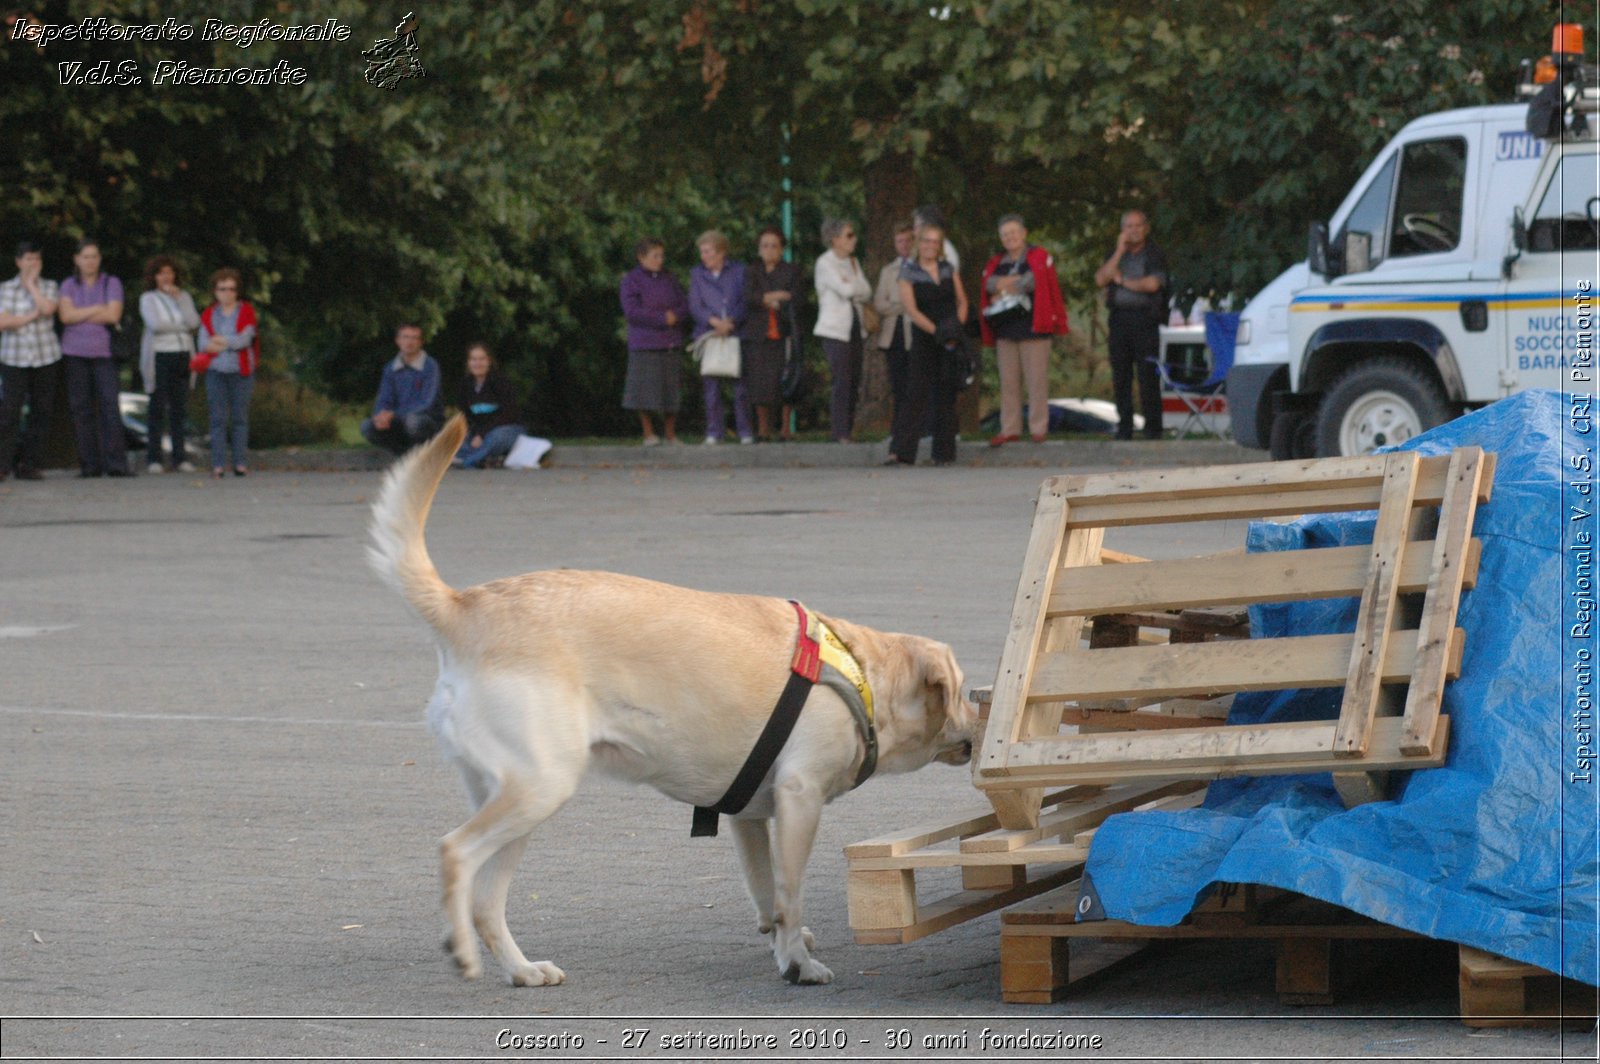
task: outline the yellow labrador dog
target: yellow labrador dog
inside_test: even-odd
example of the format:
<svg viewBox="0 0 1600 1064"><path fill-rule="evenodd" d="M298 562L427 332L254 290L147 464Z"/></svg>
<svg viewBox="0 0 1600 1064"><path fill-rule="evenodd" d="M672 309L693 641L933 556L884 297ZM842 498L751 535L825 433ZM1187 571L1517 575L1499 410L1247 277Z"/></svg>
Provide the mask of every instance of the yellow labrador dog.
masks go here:
<svg viewBox="0 0 1600 1064"><path fill-rule="evenodd" d="M515 986L560 984L565 973L547 961L528 961L508 930L505 909L510 879L534 829L567 802L589 765L649 785L675 800L707 808L720 800L740 772L796 667L800 622L794 605L780 599L696 591L609 572L557 570L531 573L456 591L441 580L425 548L424 527L433 497L466 431L458 416L429 443L400 460L388 476L373 510L373 565L435 631L441 671L425 713L431 729L462 778L475 813L441 841L440 855L449 949L467 979L482 971L474 927ZM729 821L761 933L771 933L778 971L792 983L828 983L832 972L812 956L812 937L801 921L802 880L823 805L857 784L875 727L880 771L911 771L935 759L959 765L969 760L977 714L962 696L963 675L946 644L813 615L858 664L870 696L872 728L832 686L812 686L793 729L746 806Z"/></svg>

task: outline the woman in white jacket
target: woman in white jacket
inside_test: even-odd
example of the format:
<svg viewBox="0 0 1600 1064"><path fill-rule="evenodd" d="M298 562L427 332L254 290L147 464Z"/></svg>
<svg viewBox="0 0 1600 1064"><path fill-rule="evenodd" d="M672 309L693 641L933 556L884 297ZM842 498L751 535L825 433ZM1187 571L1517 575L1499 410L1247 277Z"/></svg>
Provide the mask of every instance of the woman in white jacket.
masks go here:
<svg viewBox="0 0 1600 1064"><path fill-rule="evenodd" d="M822 228L822 237L831 249L818 258L814 273L819 309L814 334L821 339L831 374L830 428L834 441L847 442L851 437L857 389L862 370L865 323L862 309L872 296L871 285L853 254L858 236L852 223L838 219L827 219Z"/></svg>

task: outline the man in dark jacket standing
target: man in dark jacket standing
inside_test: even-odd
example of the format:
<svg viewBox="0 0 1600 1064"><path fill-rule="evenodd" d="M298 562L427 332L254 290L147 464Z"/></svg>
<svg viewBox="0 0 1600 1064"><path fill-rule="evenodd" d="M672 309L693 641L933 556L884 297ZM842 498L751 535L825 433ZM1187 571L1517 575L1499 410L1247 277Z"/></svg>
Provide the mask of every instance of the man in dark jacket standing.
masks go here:
<svg viewBox="0 0 1600 1064"><path fill-rule="evenodd" d="M1164 323L1167 311L1164 295L1169 280L1166 255L1149 239L1150 225L1144 212L1132 209L1123 215L1116 249L1094 275L1097 286L1107 289L1109 320L1109 354L1118 419L1116 439L1129 441L1133 436L1133 381L1137 374L1146 439L1158 439L1163 436L1160 378L1155 362L1159 355L1159 326Z"/></svg>

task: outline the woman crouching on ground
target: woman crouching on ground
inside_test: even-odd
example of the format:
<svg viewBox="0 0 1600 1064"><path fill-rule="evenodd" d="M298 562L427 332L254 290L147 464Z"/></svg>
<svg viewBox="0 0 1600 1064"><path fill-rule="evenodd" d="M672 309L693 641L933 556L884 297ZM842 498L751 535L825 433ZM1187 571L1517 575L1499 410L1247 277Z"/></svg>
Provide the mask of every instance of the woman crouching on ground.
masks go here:
<svg viewBox="0 0 1600 1064"><path fill-rule="evenodd" d="M457 406L467 418L468 434L454 460L457 466L468 468L498 467L525 431L521 423L513 385L499 370L486 344L477 341L467 348L467 372L458 389Z"/></svg>

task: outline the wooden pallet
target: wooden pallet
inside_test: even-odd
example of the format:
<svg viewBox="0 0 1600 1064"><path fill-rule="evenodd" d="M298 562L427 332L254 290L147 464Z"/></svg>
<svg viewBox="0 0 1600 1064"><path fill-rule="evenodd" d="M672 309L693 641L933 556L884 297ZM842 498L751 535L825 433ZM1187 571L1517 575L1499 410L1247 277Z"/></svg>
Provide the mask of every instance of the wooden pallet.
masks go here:
<svg viewBox="0 0 1600 1064"><path fill-rule="evenodd" d="M1004 1002L1041 1005L1062 999L1088 975L1098 975L1107 968L1104 942L1124 947L1112 955L1116 963L1129 959L1149 945L1195 939L1268 939L1277 945L1276 984L1283 1004L1332 1004L1337 991L1339 952L1343 943L1380 939L1420 939L1417 935L1367 919L1336 906L1266 887L1222 885L1176 927L1150 927L1112 920L1077 922L1080 885L1076 880L1002 914L1001 983ZM1081 971L1072 958L1073 947L1090 945L1090 972Z"/></svg>
<svg viewBox="0 0 1600 1064"><path fill-rule="evenodd" d="M1003 830L994 812L980 813L953 823L918 827L846 846L849 921L857 942L865 944L903 944L1023 900L1079 877L1096 827L1110 815L1139 809L1188 807L1199 803L1205 785L1192 780L1155 784L1074 787L1044 798L1037 826L1020 830ZM948 868L959 870L961 889L930 903L918 897L932 889L926 878Z"/></svg>
<svg viewBox="0 0 1600 1064"><path fill-rule="evenodd" d="M1562 977L1537 967L1462 945L1459 951L1459 991L1462 1022L1473 1027L1570 1026L1586 1029L1595 1025L1599 990L1580 982Z"/></svg>
<svg viewBox="0 0 1600 1064"><path fill-rule="evenodd" d="M1045 789L1080 784L1332 771L1349 804L1382 797L1386 771L1439 766L1444 760L1449 720L1439 713L1444 683L1458 673L1464 633L1454 625L1461 591L1474 581L1479 547L1470 534L1477 504L1488 500L1495 456L1463 447L1446 456L1423 458L1410 451L1358 458L1049 478L1042 487L995 686L986 730L973 762L974 782L989 798L1003 827L1018 830L1036 825ZM1101 544L1108 527L1377 509L1372 545L1103 565ZM1361 598L1355 630L1352 634L1081 648L1083 629L1096 616L1338 597ZM1224 692L1343 686L1344 695L1338 720L1254 725L1060 731L1068 706L1095 707L1119 699L1163 700Z"/></svg>

